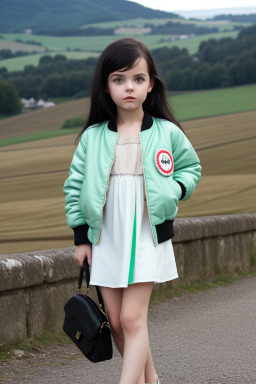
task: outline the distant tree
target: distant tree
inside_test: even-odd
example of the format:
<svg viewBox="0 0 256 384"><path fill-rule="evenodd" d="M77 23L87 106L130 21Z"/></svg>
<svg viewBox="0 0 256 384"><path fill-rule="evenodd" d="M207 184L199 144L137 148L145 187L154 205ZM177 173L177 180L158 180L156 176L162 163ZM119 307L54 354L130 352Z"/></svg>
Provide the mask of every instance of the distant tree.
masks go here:
<svg viewBox="0 0 256 384"><path fill-rule="evenodd" d="M12 58L13 56L12 51L8 49L2 49L4 50L0 50L0 60L5 59Z"/></svg>
<svg viewBox="0 0 256 384"><path fill-rule="evenodd" d="M17 91L21 96L25 97L27 88L27 84L25 79L23 77L19 76L18 76L11 79L11 82L15 87Z"/></svg>
<svg viewBox="0 0 256 384"><path fill-rule="evenodd" d="M39 61L39 66L42 65L48 64L53 62L53 60L52 56L48 55L45 55L41 57Z"/></svg>
<svg viewBox="0 0 256 384"><path fill-rule="evenodd" d="M203 63L199 68L197 74L196 86L195 89L206 89L210 88L210 74L211 66L207 63Z"/></svg>
<svg viewBox="0 0 256 384"><path fill-rule="evenodd" d="M4 115L6 116L19 113L21 111L22 107L19 95L13 84L9 83L9 82L4 80L0 80L0 115Z"/></svg>
<svg viewBox="0 0 256 384"><path fill-rule="evenodd" d="M8 71L6 67L1 67L0 70L0 78L5 79L8 75Z"/></svg>
<svg viewBox="0 0 256 384"><path fill-rule="evenodd" d="M64 55L60 54L56 54L53 59L56 63L57 62L62 61L67 62L67 57Z"/></svg>
<svg viewBox="0 0 256 384"><path fill-rule="evenodd" d="M213 88L226 87L231 85L230 77L229 76L229 72L225 65L221 64L222 63L218 63L213 66L212 66L210 70L209 75L210 88Z"/></svg>

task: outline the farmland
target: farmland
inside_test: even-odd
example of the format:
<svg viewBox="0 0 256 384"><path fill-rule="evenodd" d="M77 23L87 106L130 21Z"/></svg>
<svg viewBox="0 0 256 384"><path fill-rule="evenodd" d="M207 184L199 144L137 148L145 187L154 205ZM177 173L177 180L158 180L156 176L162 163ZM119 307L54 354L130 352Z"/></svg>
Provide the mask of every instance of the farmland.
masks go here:
<svg viewBox="0 0 256 384"><path fill-rule="evenodd" d="M39 110L8 118L0 121L1 145L16 143L33 140L44 137L65 134L71 131L57 129L62 126L66 119L73 118L88 113L89 103L89 98L65 102L54 107L44 110ZM256 85L244 86L214 90L184 93L172 96L170 99L175 114L180 121L195 119L210 116L214 116L231 113L240 112L256 109L255 95L256 91ZM29 137L24 135L30 135Z"/></svg>
<svg viewBox="0 0 256 384"><path fill-rule="evenodd" d="M1 239L1 254L73 246L73 231L67 227L64 206L64 197L62 189L65 180L68 176L68 169L75 149L74 142L76 134L72 134L4 147L0 149L1 195L0 211L2 220L0 225ZM251 111L236 114L206 118L184 122L183 127L196 150L203 166L202 177L196 192L192 198L185 202L180 202L178 217L226 214L233 213L254 212L256 208L256 174L254 165L256 161L255 142L256 138L255 127L256 111Z"/></svg>
<svg viewBox="0 0 256 384"><path fill-rule="evenodd" d="M32 52L43 52L45 51L45 47L44 47L37 45L32 44L15 42L16 41L2 40L0 37L0 50L2 50L7 49L12 51L13 52L19 51ZM1 63L1 66L5 66L3 65Z"/></svg>
<svg viewBox="0 0 256 384"><path fill-rule="evenodd" d="M184 93L171 97L170 101L174 111L180 121L195 119L203 117L228 114L256 109L256 85L251 85L249 86L243 86L203 91Z"/></svg>
<svg viewBox="0 0 256 384"><path fill-rule="evenodd" d="M14 71L22 70L28 65L38 66L40 58L46 55L44 54L46 53L39 53L41 54L37 54L22 56L17 58L13 58L2 60L0 62L1 67L5 67L7 68L9 72ZM58 53L54 52L47 52L47 55L54 56L57 54L65 55L67 59L86 59L90 57L98 57L99 54L95 52L91 52L87 51L88 52L74 51L59 51Z"/></svg>
<svg viewBox="0 0 256 384"><path fill-rule="evenodd" d="M35 134L41 132L45 132L55 130L61 127L65 121L67 119L78 116L82 114L86 114L88 110L89 106L89 99L82 99L71 101L67 103L63 103L51 108L45 109L41 109L12 117L0 121L0 125L1 139L14 138L25 135L31 134ZM67 130L62 130L65 132Z"/></svg>
<svg viewBox="0 0 256 384"><path fill-rule="evenodd" d="M190 54L196 53L201 42L210 39L220 39L226 37L236 38L238 34L238 31L228 31L226 32L213 33L205 35L201 35L190 38L172 41L172 36L162 35L144 35L138 36L137 32L131 34L130 32L123 35L120 34L112 36L97 36L57 37L33 35L21 34L2 34L6 42L8 41L13 42L18 39L25 42L29 39L41 43L43 47L42 48L47 50L46 54L64 54L69 58L79 59L82 58L93 57L103 50L108 44L117 39L126 35L136 37L143 41L151 50L162 47L167 47L171 48L175 46L182 48L186 48ZM39 56L34 55L30 55L23 58L14 58L0 61L0 67L6 67L9 71L23 69L25 65L34 65L38 62ZM77 49L83 52L76 52Z"/></svg>

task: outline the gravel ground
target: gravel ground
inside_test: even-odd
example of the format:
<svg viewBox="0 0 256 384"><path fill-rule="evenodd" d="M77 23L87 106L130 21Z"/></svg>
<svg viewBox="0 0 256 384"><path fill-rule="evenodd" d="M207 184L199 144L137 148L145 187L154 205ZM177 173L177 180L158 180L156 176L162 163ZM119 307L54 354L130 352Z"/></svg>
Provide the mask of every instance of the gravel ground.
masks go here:
<svg viewBox="0 0 256 384"><path fill-rule="evenodd" d="M151 348L156 369L162 384L183 384L187 383L200 384L237 384L256 383L256 276L246 276L228 285L199 292L195 294L186 294L179 298L175 298L151 307L149 313L149 331ZM28 358L19 358L2 361L0 369L0 382L18 384L22 383L33 384L71 384L75 383L86 384L117 384L121 368L122 361L115 348L112 360L105 362L94 364L88 361L74 345L69 344L64 346L53 346L40 349Z"/></svg>

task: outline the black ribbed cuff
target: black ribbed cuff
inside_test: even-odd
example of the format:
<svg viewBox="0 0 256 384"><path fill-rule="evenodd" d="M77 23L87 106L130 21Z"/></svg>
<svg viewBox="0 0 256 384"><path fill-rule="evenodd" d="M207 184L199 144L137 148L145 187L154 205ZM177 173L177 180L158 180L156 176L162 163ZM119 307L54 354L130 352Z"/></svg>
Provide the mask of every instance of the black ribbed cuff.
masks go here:
<svg viewBox="0 0 256 384"><path fill-rule="evenodd" d="M87 232L89 228L88 224L84 224L73 228L74 234L74 245L87 244L91 244L91 241L88 239Z"/></svg>
<svg viewBox="0 0 256 384"><path fill-rule="evenodd" d="M179 200L181 200L185 197L186 193L186 188L182 182L178 181L177 182L180 186L182 190L182 194Z"/></svg>

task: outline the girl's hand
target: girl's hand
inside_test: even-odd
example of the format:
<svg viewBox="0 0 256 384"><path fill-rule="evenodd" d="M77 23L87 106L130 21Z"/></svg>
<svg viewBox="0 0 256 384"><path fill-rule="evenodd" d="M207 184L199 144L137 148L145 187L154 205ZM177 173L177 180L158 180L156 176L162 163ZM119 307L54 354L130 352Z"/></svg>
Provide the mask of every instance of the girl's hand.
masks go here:
<svg viewBox="0 0 256 384"><path fill-rule="evenodd" d="M87 256L88 263L90 267L92 260L92 245L90 244L82 244L77 246L74 255L74 257L79 266L82 267L85 259Z"/></svg>

